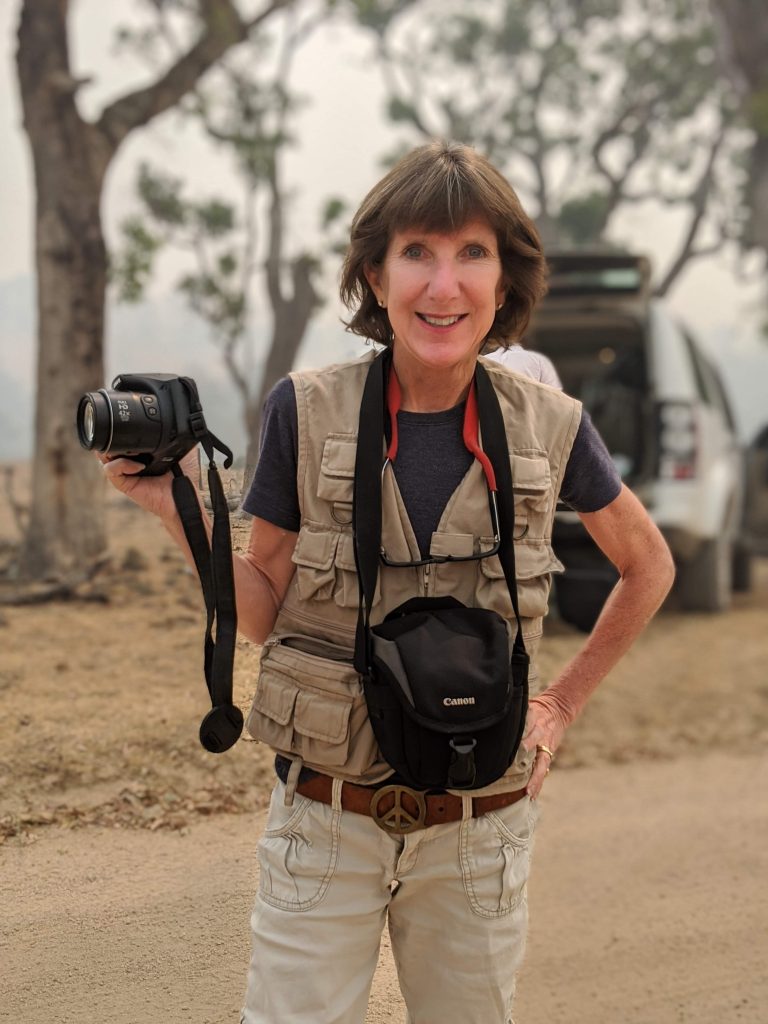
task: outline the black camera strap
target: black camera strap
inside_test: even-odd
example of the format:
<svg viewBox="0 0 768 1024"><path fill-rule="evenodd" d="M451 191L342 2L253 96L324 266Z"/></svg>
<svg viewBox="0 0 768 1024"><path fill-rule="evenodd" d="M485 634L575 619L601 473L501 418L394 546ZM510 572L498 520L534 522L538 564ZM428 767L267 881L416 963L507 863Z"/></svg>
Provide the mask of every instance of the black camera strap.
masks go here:
<svg viewBox="0 0 768 1024"><path fill-rule="evenodd" d="M173 465L172 493L199 576L206 606L207 618L204 646L204 672L212 707L201 723L200 740L205 749L213 753L220 753L230 748L240 736L243 728L243 714L233 703L233 686L232 682L237 624L229 512L219 472L214 459L214 449L225 454L224 465L227 469L232 463L232 452L207 430L194 383L188 378L181 378L189 390L193 412L190 418L190 426L207 455L209 462L207 479L214 513L212 538L209 542L195 488L177 463Z"/></svg>

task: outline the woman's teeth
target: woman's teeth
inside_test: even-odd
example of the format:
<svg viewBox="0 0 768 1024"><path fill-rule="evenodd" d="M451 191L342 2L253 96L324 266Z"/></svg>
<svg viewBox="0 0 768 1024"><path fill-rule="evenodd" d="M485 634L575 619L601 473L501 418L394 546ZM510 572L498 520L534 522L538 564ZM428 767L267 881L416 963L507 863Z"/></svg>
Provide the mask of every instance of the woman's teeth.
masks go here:
<svg viewBox="0 0 768 1024"><path fill-rule="evenodd" d="M454 324L462 318L462 314L444 317L439 317L429 316L425 314L418 314L424 321L433 326L449 326Z"/></svg>

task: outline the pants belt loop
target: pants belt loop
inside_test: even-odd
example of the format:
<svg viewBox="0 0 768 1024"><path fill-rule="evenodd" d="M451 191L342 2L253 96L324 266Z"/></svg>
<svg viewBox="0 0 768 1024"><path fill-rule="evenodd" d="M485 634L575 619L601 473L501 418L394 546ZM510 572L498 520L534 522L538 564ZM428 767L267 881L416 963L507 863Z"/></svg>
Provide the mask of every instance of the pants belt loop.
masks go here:
<svg viewBox="0 0 768 1024"><path fill-rule="evenodd" d="M342 809L342 792L343 780L338 778L334 778L332 786L332 806L334 811L340 812Z"/></svg>
<svg viewBox="0 0 768 1024"><path fill-rule="evenodd" d="M292 760L287 777L284 799L284 806L289 807L293 806L296 789L299 779L300 772L303 765L303 759L299 757Z"/></svg>
<svg viewBox="0 0 768 1024"><path fill-rule="evenodd" d="M473 798L466 794L462 794L462 820L466 821L473 818Z"/></svg>

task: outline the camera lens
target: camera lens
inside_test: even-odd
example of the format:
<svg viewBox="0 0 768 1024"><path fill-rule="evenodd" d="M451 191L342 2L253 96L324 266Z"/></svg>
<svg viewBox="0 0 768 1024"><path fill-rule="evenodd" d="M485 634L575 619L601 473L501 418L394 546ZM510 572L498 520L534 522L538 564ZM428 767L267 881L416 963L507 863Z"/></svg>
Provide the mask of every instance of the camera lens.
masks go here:
<svg viewBox="0 0 768 1024"><path fill-rule="evenodd" d="M95 415L92 401L85 406L83 417L83 432L84 438L88 444L92 445L93 441L95 424Z"/></svg>
<svg viewBox="0 0 768 1024"><path fill-rule="evenodd" d="M83 447L90 450L105 451L109 450L112 441L113 425L113 417L111 405L103 391L87 393L80 399L77 414L77 428L80 442Z"/></svg>

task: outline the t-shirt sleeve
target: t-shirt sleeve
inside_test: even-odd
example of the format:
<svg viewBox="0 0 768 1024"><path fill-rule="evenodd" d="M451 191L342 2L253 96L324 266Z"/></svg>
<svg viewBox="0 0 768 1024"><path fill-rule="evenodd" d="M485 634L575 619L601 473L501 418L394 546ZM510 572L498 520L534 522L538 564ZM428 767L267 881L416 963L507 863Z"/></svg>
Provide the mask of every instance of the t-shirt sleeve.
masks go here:
<svg viewBox="0 0 768 1024"><path fill-rule="evenodd" d="M586 410L582 410L581 420L564 474L559 498L577 512L586 513L601 510L617 497L622 487L621 479L605 444Z"/></svg>
<svg viewBox="0 0 768 1024"><path fill-rule="evenodd" d="M287 377L279 381L268 395L265 403L260 442L259 459L250 488L242 507L247 513L265 520L282 529L298 533L300 526L300 511L297 486L298 422L295 392L292 380Z"/></svg>
<svg viewBox="0 0 768 1024"><path fill-rule="evenodd" d="M539 380L543 383L561 390L563 389L562 382L553 362L546 356L540 353L536 353L537 358L539 365Z"/></svg>

